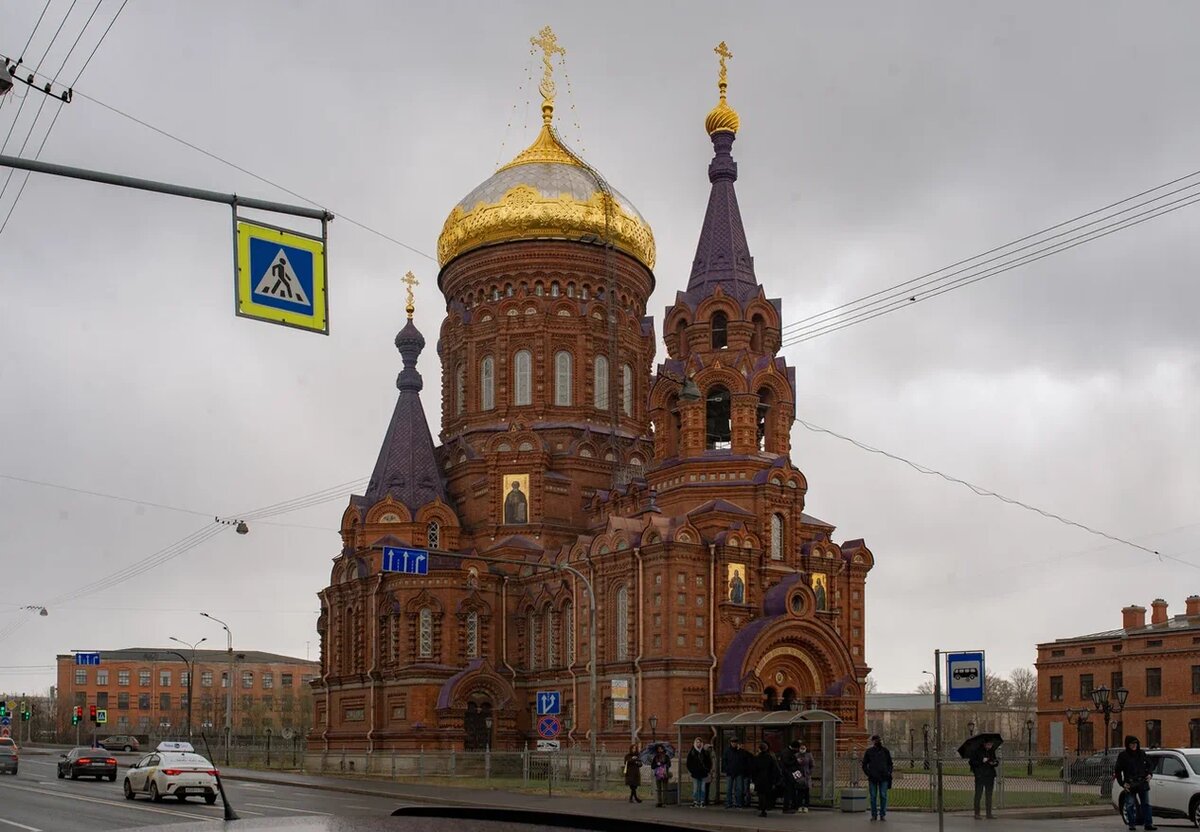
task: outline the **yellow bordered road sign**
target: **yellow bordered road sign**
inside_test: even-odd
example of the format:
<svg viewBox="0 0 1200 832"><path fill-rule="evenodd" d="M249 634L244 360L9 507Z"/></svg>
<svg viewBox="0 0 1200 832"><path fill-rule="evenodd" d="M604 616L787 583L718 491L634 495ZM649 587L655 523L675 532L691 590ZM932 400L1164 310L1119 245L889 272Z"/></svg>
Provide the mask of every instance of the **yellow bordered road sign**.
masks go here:
<svg viewBox="0 0 1200 832"><path fill-rule="evenodd" d="M321 238L238 218L236 222L236 315L326 334L329 332L325 242Z"/></svg>

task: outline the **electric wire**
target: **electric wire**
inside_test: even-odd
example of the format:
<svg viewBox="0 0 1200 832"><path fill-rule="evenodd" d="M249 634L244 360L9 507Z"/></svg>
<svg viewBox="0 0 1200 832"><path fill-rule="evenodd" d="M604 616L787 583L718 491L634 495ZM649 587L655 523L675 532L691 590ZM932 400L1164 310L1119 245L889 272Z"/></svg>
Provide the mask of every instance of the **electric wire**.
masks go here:
<svg viewBox="0 0 1200 832"><path fill-rule="evenodd" d="M939 478L951 483L963 486L978 496L991 498L1105 539L1134 548L1156 557L1161 561L1166 559L1200 570L1200 565L1160 551L1068 518L1062 515L1007 496L965 480L921 464L896 454L877 448L835 431L795 417L795 421L812 432L826 434L853 445L860 449L901 463L922 474Z"/></svg>
<svg viewBox="0 0 1200 832"><path fill-rule="evenodd" d="M20 54L22 59L27 51L51 4L52 0L46 0L42 10Z"/></svg>

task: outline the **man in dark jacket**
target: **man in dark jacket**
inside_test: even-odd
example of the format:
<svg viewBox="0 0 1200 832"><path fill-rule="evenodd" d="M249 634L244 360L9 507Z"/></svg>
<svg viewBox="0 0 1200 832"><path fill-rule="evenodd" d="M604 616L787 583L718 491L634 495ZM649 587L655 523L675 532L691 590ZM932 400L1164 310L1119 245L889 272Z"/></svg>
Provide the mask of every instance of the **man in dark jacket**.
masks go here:
<svg viewBox="0 0 1200 832"><path fill-rule="evenodd" d="M705 745L702 738L697 737L687 755L686 766L693 782L692 797L692 807L705 807L707 800L707 785L712 772L713 762L711 753Z"/></svg>
<svg viewBox="0 0 1200 832"><path fill-rule="evenodd" d="M791 814L797 811L799 804L799 786L795 774L800 771L799 752L800 744L798 740L792 742L782 755L781 762L783 785L783 814Z"/></svg>
<svg viewBox="0 0 1200 832"><path fill-rule="evenodd" d="M744 805L742 801L743 785L747 773L744 769L744 762L740 742L736 737L729 741L728 746L722 756L722 769L726 777L727 789L725 804L726 808L740 808Z"/></svg>
<svg viewBox="0 0 1200 832"><path fill-rule="evenodd" d="M992 808L993 796L998 760L991 741L986 741L974 748L969 758L969 765L974 778L975 787L974 794L974 819L980 819L981 797L986 796L986 818L994 819Z"/></svg>
<svg viewBox="0 0 1200 832"><path fill-rule="evenodd" d="M868 779L871 814L871 820L886 820L888 790L892 782L893 763L890 751L883 745L879 735L871 735L871 744L864 753L862 760L862 770Z"/></svg>
<svg viewBox="0 0 1200 832"><path fill-rule="evenodd" d="M755 756L745 743L739 744L738 755L742 767L741 790L738 801L743 808L752 808L750 789L750 784L754 769Z"/></svg>
<svg viewBox="0 0 1200 832"><path fill-rule="evenodd" d="M775 792L781 779L781 773L778 762L770 750L768 743L761 741L758 747L760 752L754 757L751 773L758 798L759 816L765 817L768 811L774 809Z"/></svg>
<svg viewBox="0 0 1200 832"><path fill-rule="evenodd" d="M1125 747L1116 757L1114 774L1117 782L1126 792L1125 801L1132 802L1133 806L1132 812L1126 814L1126 819L1132 821L1127 828L1134 830L1140 819L1145 830L1154 830L1149 796L1150 778L1153 768L1153 762L1141 747L1137 737L1130 735L1125 738Z"/></svg>

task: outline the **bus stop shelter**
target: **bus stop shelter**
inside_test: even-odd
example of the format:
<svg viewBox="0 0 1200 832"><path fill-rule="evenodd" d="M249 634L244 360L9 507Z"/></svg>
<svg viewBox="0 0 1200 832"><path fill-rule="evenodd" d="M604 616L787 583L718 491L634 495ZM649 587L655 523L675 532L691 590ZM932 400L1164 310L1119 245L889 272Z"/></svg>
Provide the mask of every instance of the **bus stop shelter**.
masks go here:
<svg viewBox="0 0 1200 832"><path fill-rule="evenodd" d="M805 743L814 758L812 799L832 803L835 791L836 726L842 720L830 712L818 709L727 712L707 714L688 714L677 721L680 779L684 777L684 760L694 738L699 736L713 745L715 791L710 792L714 801L721 799L726 777L721 770L722 755L731 740L736 738L753 753L757 753L759 742L766 742L772 754L781 754L794 739Z"/></svg>

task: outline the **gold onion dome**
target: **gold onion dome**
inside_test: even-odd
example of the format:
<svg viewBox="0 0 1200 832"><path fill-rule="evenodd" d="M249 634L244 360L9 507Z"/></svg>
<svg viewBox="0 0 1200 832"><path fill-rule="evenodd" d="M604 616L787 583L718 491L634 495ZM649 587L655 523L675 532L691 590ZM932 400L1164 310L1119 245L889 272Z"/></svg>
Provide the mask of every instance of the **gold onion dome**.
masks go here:
<svg viewBox="0 0 1200 832"><path fill-rule="evenodd" d="M532 43L543 50L544 75L541 83L543 126L532 144L473 190L456 205L447 217L438 242L438 260L441 267L463 253L486 245L530 239L584 240L611 244L653 270L656 254L652 229L631 202L610 186L585 162L567 148L552 125L555 92L549 59L552 54L564 52L547 26Z"/></svg>
<svg viewBox="0 0 1200 832"><path fill-rule="evenodd" d="M718 104L709 112L705 120L705 128L709 135L722 131L736 133L740 126L740 118L737 112L727 104L727 68L726 61L733 57L723 40L714 50L720 60L720 66L718 86L720 99Z"/></svg>

